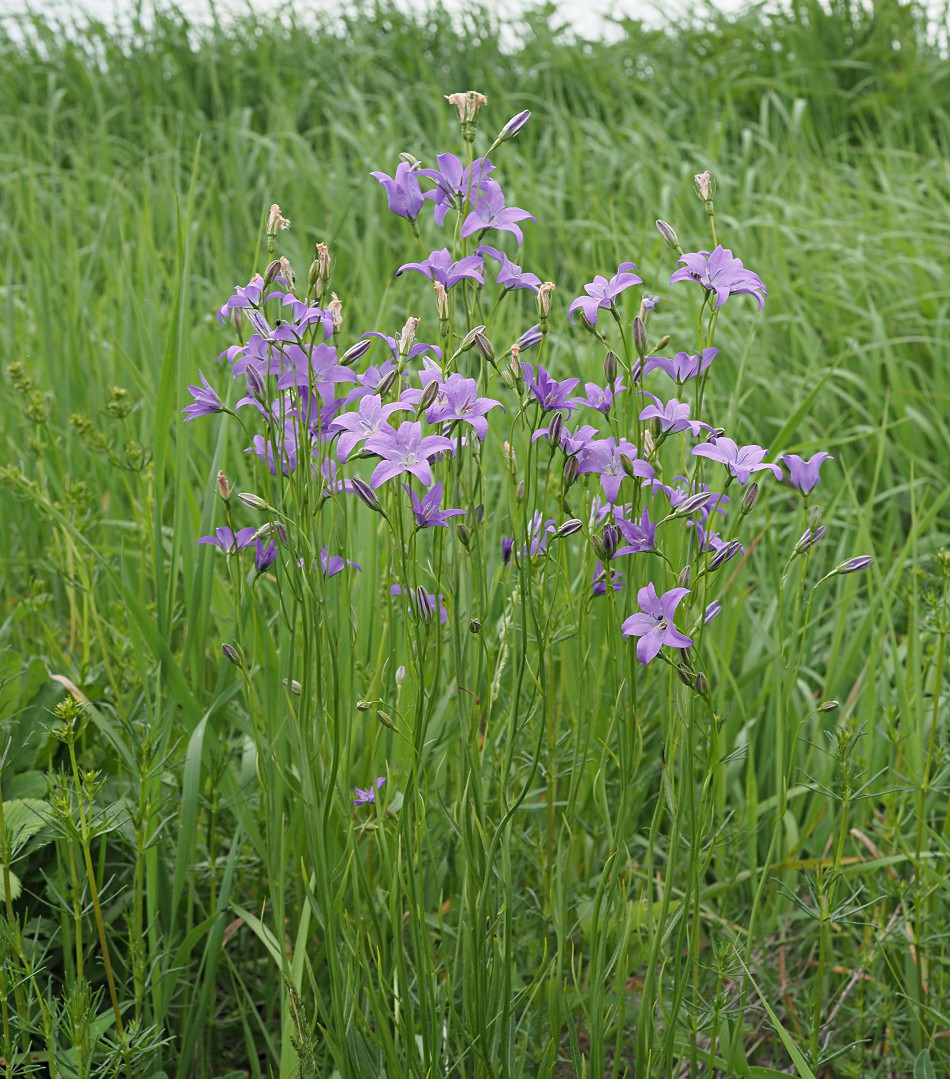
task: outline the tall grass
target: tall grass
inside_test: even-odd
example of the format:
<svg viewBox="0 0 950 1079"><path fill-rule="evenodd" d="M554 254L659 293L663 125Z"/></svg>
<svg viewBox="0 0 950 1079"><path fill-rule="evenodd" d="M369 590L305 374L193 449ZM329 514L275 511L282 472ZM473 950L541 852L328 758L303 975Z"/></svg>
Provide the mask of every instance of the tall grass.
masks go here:
<svg viewBox="0 0 950 1079"><path fill-rule="evenodd" d="M408 17L383 7L314 21L242 17L201 30L172 8L124 33L91 21L50 27L37 16L1 36L3 358L0 612L4 903L2 1045L8 1074L269 1075L426 1075L779 1074L939 1074L947 1068L947 711L942 676L946 635L947 455L950 408L950 84L946 62L915 5L804 4L727 19L709 10L656 31L628 22L618 43L576 42L541 8L508 34L488 11ZM720 234L769 284L765 316L723 321L709 413L736 438L807 455L822 447L837 457L823 497L828 564L864 549L878 558L870 588L847 576L831 584L802 653L772 595L798 530L768 495L709 655L708 678L717 691L717 749L652 697L633 727L612 688L624 672L562 575L543 596L546 625L523 625L497 574L497 541L520 512L502 477L488 477L481 636L455 626L435 655L417 646L396 602L379 598L389 537L355 517L346 524L365 566L348 606L317 593L299 600L334 669L300 675L268 581L249 591L193 542L223 522L215 475L243 473L243 435L224 426L177 423L186 385L228 344L212 310L267 260L261 222L275 199L295 222L280 247L300 269L319 240L331 245L349 333L396 330L417 301L390 280L407 250L368 171L455 147L456 123L441 94L472 87L488 94L492 124L530 107L533 121L502 157L508 201L533 210L521 264L558 283L551 341L566 372L597 378L602 352L566 328L565 306L587 280L629 258L663 291L672 262L651 221L672 221L688 251L708 240L690 178L708 166L717 178ZM334 687L327 725L303 735L284 679ZM379 814L353 815L347 793L389 770ZM409 748L389 725L424 707L430 741ZM534 319L502 314L491 336L503 348ZM670 303L665 331L691 341L687 307ZM254 659L247 673L220 660L222 640ZM474 684L425 682L450 662ZM86 706L52 712L65 684Z"/></svg>

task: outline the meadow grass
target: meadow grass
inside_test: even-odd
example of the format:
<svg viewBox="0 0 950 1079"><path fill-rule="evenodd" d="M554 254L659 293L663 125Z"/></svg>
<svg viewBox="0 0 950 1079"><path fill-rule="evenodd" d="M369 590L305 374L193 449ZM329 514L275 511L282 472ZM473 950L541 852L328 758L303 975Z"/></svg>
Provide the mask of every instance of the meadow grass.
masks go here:
<svg viewBox="0 0 950 1079"><path fill-rule="evenodd" d="M946 641L950 376L950 81L946 59L915 6L807 3L778 14L698 15L653 31L628 22L618 43L577 42L541 7L510 33L490 13L403 15L383 7L308 23L243 15L201 31L171 8L126 33L89 21L50 27L37 17L0 36L4 351L0 509L0 718L2 733L0 1052L7 1074L186 1076L936 1075L950 1066ZM238 425L179 421L200 368L232 403L242 392L213 361L232 341L213 311L269 260L263 222L275 200L294 223L278 242L303 279L316 241L328 243L344 308L343 348L367 329L394 335L409 315L423 315L420 338L435 341L439 325L427 286L391 275L419 250L368 172L393 170L401 150L426 160L459 146L457 119L441 95L472 87L488 95L479 139L527 107L532 121L496 158L509 201L533 211L519 262L557 285L546 353L557 376L602 381L603 346L567 323L567 304L593 276L634 260L676 348L694 349L696 315L653 220L672 222L686 251L709 246L693 174L713 170L719 237L768 283L765 312L737 296L722 317L703 413L737 439L785 452L832 452L817 493L828 534L783 583L785 561L806 524L787 489L766 482L742 533L745 556L720 570L723 611L701 641L711 704L670 676L646 682L615 624L635 610L635 588L592 601L590 535L557 540L540 570L500 563L501 536L524 536L530 509L585 518L580 494L564 510L544 443L530 450L510 398L484 470L459 471L459 490L486 508L469 546L419 533L416 570L404 566L384 521L344 498L327 526L312 485L255 472ZM194 541L226 523L259 525L267 518L218 496L217 471L291 513L315 557L323 541L364 568L294 590L286 565L263 577ZM389 584L428 567L451 586L447 629L408 616ZM498 356L537 318L514 293L490 325ZM804 585L858 552L875 556L870 574L833 577L806 607ZM353 809L353 790L386 775L378 804ZM516 446L514 474L498 466L502 437Z"/></svg>

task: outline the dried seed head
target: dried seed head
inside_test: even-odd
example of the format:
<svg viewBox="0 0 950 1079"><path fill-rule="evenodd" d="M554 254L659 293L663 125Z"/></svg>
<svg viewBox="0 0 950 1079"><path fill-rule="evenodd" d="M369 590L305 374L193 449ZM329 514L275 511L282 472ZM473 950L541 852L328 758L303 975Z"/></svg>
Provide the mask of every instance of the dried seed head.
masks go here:
<svg viewBox="0 0 950 1079"><path fill-rule="evenodd" d="M714 191L714 184L712 176L708 169L702 173L695 176L694 179L698 196L705 202L709 202Z"/></svg>
<svg viewBox="0 0 950 1079"><path fill-rule="evenodd" d="M326 307L333 320L333 333L338 333L343 323L342 302L336 293L331 293L331 303Z"/></svg>
<svg viewBox="0 0 950 1079"><path fill-rule="evenodd" d="M228 479L223 470L219 470L217 477L217 490L219 495L223 501L228 502L232 493L232 489Z"/></svg>
<svg viewBox="0 0 950 1079"><path fill-rule="evenodd" d="M481 630L481 622L476 617L470 620L469 626L469 630L472 634L476 635L480 634Z"/></svg>
<svg viewBox="0 0 950 1079"><path fill-rule="evenodd" d="M296 281L295 276L290 263L286 257L282 256L278 259L279 272L287 282L288 286L291 291L295 290Z"/></svg>
<svg viewBox="0 0 950 1079"><path fill-rule="evenodd" d="M479 111L482 105L487 104L487 99L484 95L472 90L464 92L458 92L445 96L446 101L457 108L460 122L464 129L467 125L474 125Z"/></svg>
<svg viewBox="0 0 950 1079"><path fill-rule="evenodd" d="M551 306L551 295L556 288L555 284L550 281L546 281L540 286L537 295L537 308L540 320L544 323L549 317Z"/></svg>
<svg viewBox="0 0 950 1079"><path fill-rule="evenodd" d="M406 358L414 343L416 335L417 328L421 320L416 317L410 317L406 322L397 339L399 355Z"/></svg>
<svg viewBox="0 0 950 1079"><path fill-rule="evenodd" d="M435 281L432 286L436 296L437 313L440 321L447 321L449 318L449 302L447 292L443 283L439 281Z"/></svg>
<svg viewBox="0 0 950 1079"><path fill-rule="evenodd" d="M282 216L279 205L275 203L271 205L268 218L267 227L267 236L276 238L277 232L291 228L291 222Z"/></svg>

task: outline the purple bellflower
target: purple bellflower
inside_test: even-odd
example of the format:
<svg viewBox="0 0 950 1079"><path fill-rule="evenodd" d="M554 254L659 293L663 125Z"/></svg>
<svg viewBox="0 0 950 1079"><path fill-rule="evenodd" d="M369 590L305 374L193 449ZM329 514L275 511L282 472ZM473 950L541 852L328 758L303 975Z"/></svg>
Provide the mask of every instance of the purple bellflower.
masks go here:
<svg viewBox="0 0 950 1079"><path fill-rule="evenodd" d="M215 535L202 537L197 540L196 544L208 544L216 547L228 553L233 553L244 549L253 545L257 536L258 529L252 526L240 529L235 533L229 526L222 526L215 529Z"/></svg>
<svg viewBox="0 0 950 1079"><path fill-rule="evenodd" d="M386 777L378 777L375 782L375 786L367 789L355 788L354 792L356 796L353 802L353 806L359 806L373 804L376 802L377 793L386 781Z"/></svg>
<svg viewBox="0 0 950 1079"><path fill-rule="evenodd" d="M490 179L483 183L483 192L472 211L466 218L461 229L461 236L464 238L482 230L488 229L511 232L520 246L523 241L523 233L517 222L525 219L536 220L531 213L521 208L505 206L505 198L500 185Z"/></svg>
<svg viewBox="0 0 950 1079"><path fill-rule="evenodd" d="M204 387L192 386L188 387L195 400L181 411L186 414L184 423L201 416L214 414L225 411L225 407L217 393L210 385L199 369L199 377Z"/></svg>
<svg viewBox="0 0 950 1079"><path fill-rule="evenodd" d="M467 202L472 206L476 206L485 189L488 175L494 168L490 161L484 158L475 159L470 167L464 166L455 154L447 153L436 156L437 169L419 169L417 175L435 181L436 188L425 193L424 198L435 200L434 218L437 225L441 227L450 209L460 209Z"/></svg>
<svg viewBox="0 0 950 1079"><path fill-rule="evenodd" d="M283 298L286 293L275 291L263 296L265 285L263 276L255 273L246 286L236 286L234 294L217 310L217 318L220 323L225 323L232 310L237 308L244 309L255 308L273 298ZM277 280L286 284L284 278L278 276Z"/></svg>
<svg viewBox="0 0 950 1079"><path fill-rule="evenodd" d="M428 488L433 484L429 458L442 451L452 452L455 448L452 440L442 436L434 435L422 436L420 423L416 421L403 421L397 430L381 431L367 439L364 447L382 458L371 476L370 485L374 489L398 475L407 472L415 476Z"/></svg>
<svg viewBox="0 0 950 1079"><path fill-rule="evenodd" d="M648 391L643 391L645 396L650 397L655 403L644 408L639 415L640 420L651 419L657 419L661 431L671 434L689 430L694 437L703 429L710 429L709 425L701 421L689 420L690 405L673 398L665 404Z"/></svg>
<svg viewBox="0 0 950 1079"><path fill-rule="evenodd" d="M623 637L638 637L636 652L638 658L645 666L655 658L663 645L673 648L683 649L692 646L692 639L677 630L673 622L675 610L680 602L690 591L685 588L673 588L659 597L652 582L638 590L637 596L640 612L629 616L621 625Z"/></svg>
<svg viewBox="0 0 950 1079"><path fill-rule="evenodd" d="M788 482L804 495L809 494L818 483L820 478L819 473L821 465L827 460L832 460L833 456L824 451L819 451L807 460L795 454L786 454L778 459L788 468Z"/></svg>
<svg viewBox="0 0 950 1079"><path fill-rule="evenodd" d="M517 343L520 351L525 351L539 345L543 338L543 335L540 328L540 324L536 324L523 333Z"/></svg>
<svg viewBox="0 0 950 1079"><path fill-rule="evenodd" d="M467 278L476 281L479 285L484 284L483 275L483 259L477 255L466 256L457 261L453 261L447 247L433 252L423 262L403 264L396 272L395 276L399 276L408 269L416 270L435 282L439 282L448 290L460 281Z"/></svg>
<svg viewBox="0 0 950 1079"><path fill-rule="evenodd" d="M349 567L354 568L361 573L361 566L357 563L345 559L340 555L329 556L328 551L328 546L322 546L320 554L320 561L323 574L328 578L332 577L340 573L344 568Z"/></svg>
<svg viewBox="0 0 950 1079"><path fill-rule="evenodd" d="M489 430L485 414L495 407L501 407L504 412L504 406L497 400L477 396L477 381L454 372L442 385L439 396L443 400L438 400L426 411L426 419L431 424L440 422L459 421L470 424L474 429L479 439L484 440Z"/></svg>
<svg viewBox="0 0 950 1079"><path fill-rule="evenodd" d="M600 476L605 499L614 504L617 500L622 482L628 473L621 459L626 458L634 475L643 479L652 480L655 474L652 466L648 462L637 459L637 446L623 437L618 445L616 438L611 437L601 440L591 440L578 454L578 474L595 473Z"/></svg>
<svg viewBox="0 0 950 1079"><path fill-rule="evenodd" d="M676 353L672 359L664 357L647 357L644 362L642 372L644 376L654 369L661 369L679 384L692 379L705 372L719 353L719 349L712 347L703 349L699 355L691 355L685 352Z"/></svg>
<svg viewBox="0 0 950 1079"><path fill-rule="evenodd" d="M606 595L608 586L608 571L598 560L592 579L592 593L595 597ZM622 592L624 585L624 577L618 570L609 569L609 586L615 592Z"/></svg>
<svg viewBox="0 0 950 1079"><path fill-rule="evenodd" d="M499 263L499 270L497 278L497 283L507 290L529 289L537 293L541 284L540 278L535 274L522 272L521 267L509 260L507 255L493 247L484 244L476 248L476 254L490 257Z"/></svg>
<svg viewBox="0 0 950 1079"><path fill-rule="evenodd" d="M621 376L616 379L613 390L609 387L603 388L592 382L585 382L586 396L571 397L570 403L577 405L584 405L601 412L606 415L614 404L616 395L626 390Z"/></svg>
<svg viewBox="0 0 950 1079"><path fill-rule="evenodd" d="M277 559L278 549L276 542L272 540L265 545L259 535L255 539L255 567L258 574L265 572L274 562Z"/></svg>
<svg viewBox="0 0 950 1079"><path fill-rule="evenodd" d="M417 172L406 162L400 162L397 166L395 178L379 171L369 173L381 183L387 195L389 211L410 221L415 219L424 204L424 198L420 187Z"/></svg>
<svg viewBox="0 0 950 1079"><path fill-rule="evenodd" d="M446 527L449 519L456 516L465 515L465 511L461 509L440 510L443 493L443 485L441 481L436 483L428 493L420 500L416 492L411 489L407 483L403 485L411 497L413 514L417 527L421 528L437 526Z"/></svg>
<svg viewBox="0 0 950 1079"><path fill-rule="evenodd" d="M380 395L374 394L362 397L358 411L345 414L334 419L329 426L330 430L343 432L340 436L338 444L338 454L341 461L345 461L358 444L387 427L392 427L387 423L389 416L398 411L412 411L411 406L398 402L383 406Z"/></svg>
<svg viewBox="0 0 950 1079"><path fill-rule="evenodd" d="M697 281L707 291L716 293L715 307L721 307L731 294L749 294L755 297L761 310L768 292L757 274L745 268L741 260L733 257L732 251L718 245L712 253L705 251L684 254L678 261L684 265L673 273L670 280L671 284L683 281Z"/></svg>
<svg viewBox="0 0 950 1079"><path fill-rule="evenodd" d="M637 267L631 262L624 262L619 267L617 272L609 281L601 275L596 275L592 281L584 286L587 296L577 297L569 306L569 319L574 324L574 312L579 308L590 325L597 324L598 310L612 308L617 297L622 291L636 284L642 284L642 280L635 272Z"/></svg>
<svg viewBox="0 0 950 1079"><path fill-rule="evenodd" d="M649 552L655 550L655 541L656 525L650 519L648 509L644 508L639 521L629 521L620 515L615 513L614 525L619 531L626 543L615 551L614 557L618 557L628 554Z"/></svg>
<svg viewBox="0 0 950 1079"><path fill-rule="evenodd" d="M575 406L568 397L580 381L579 377L561 381L553 380L543 366L537 365L537 376L533 367L529 362L522 362L522 369L524 380L544 411L574 410Z"/></svg>
<svg viewBox="0 0 950 1079"><path fill-rule="evenodd" d="M722 464L736 477L741 485L745 485L752 473L768 469L780 480L784 477L781 469L777 464L762 462L768 450L754 444L741 447L731 438L721 436L713 440L694 446L692 450L693 455L704 457Z"/></svg>

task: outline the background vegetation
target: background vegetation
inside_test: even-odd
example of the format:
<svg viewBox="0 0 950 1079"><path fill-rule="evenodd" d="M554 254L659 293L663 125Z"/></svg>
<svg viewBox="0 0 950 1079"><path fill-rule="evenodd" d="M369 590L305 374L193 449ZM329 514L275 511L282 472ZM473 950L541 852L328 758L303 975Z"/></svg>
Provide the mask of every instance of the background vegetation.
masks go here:
<svg viewBox="0 0 950 1079"><path fill-rule="evenodd" d="M656 1073L889 1075L950 1069L947 704L940 685L949 620L938 552L947 545L950 397L950 65L917 5L799 2L773 14L755 8L730 20L706 9L654 31L628 21L615 44L574 41L547 6L509 28L485 11L407 17L383 6L309 20L243 15L200 29L172 8L124 33L93 21L51 26L39 15L0 30L0 238L3 386L0 402L0 660L4 827L3 1031L8 1074L125 1072L146 1075L292 1074L298 1045L314 1075L420 1074L446 1029L456 1074L620 1074L635 1063ZM720 235L769 285L766 315L723 325L723 365L710 389L717 414L736 437L808 454L821 447L837 457L824 506L832 551L876 555L872 585L842 578L793 686L776 673L781 646L775 611L755 604L752 581L780 572L781 543L763 516L747 605L735 612L709 679L730 689L722 783L726 847L699 887L698 964L684 962L675 912L657 910L644 867L666 864L665 841L644 841L663 806L660 729L648 727L631 808L642 838L619 864L608 834L612 786L572 791L574 818L551 825L551 777L568 774L584 724L606 745L611 710L566 658L549 695L566 718L516 826L492 814L484 849L460 831L460 806L433 807L425 864L433 981L449 1002L419 1027L425 1050L381 1042L378 1004L387 989L369 973L394 957L364 951L372 909L339 909L333 936L311 856L321 828L344 830L327 855L398 859L382 820L370 845L349 810L349 790L370 780L373 739L359 742L319 824L293 808L290 747L257 758L239 671L219 658L235 627L231 603L197 537L221 522L213 477L239 471L241 443L217 424L179 424L186 386L228 343L212 311L265 260L261 222L275 200L295 223L281 247L301 267L321 240L333 252L349 329L394 331L411 312L391 276L407 250L369 170L392 171L401 150L426 159L457 144L456 118L441 95L471 87L488 95L492 130L526 107L533 121L504 152L509 200L534 211L521 263L557 284L564 363L593 378L601 359L566 329L565 306L591 276L633 259L645 280L663 284L672 266L652 221L671 221L688 251L707 240L690 178L708 166L717 179ZM841 709L807 720L785 812L775 730L777 698L798 716L833 696ZM262 774L268 791L284 782L282 827L253 792ZM454 902L495 918L478 948ZM743 932L761 879L767 880L755 939L727 949ZM89 702L86 727L60 708L67 685ZM127 1022L126 1050L112 1025L110 978ZM332 861L324 883L343 897L350 869ZM647 997L658 1049L636 1044ZM280 702L280 657L258 675ZM375 595L364 580L354 614L370 621ZM328 996L325 970L339 946L339 980ZM498 330L507 344L534 319ZM517 897L516 931L501 909ZM780 860L768 842L778 819ZM754 988L736 955L749 954Z"/></svg>

